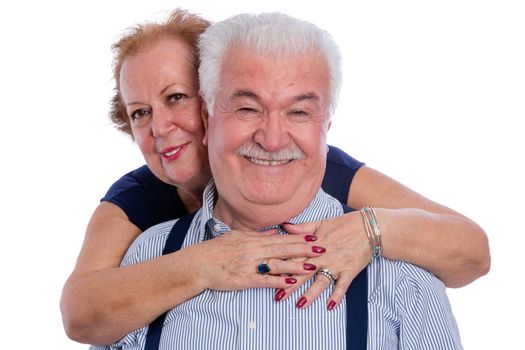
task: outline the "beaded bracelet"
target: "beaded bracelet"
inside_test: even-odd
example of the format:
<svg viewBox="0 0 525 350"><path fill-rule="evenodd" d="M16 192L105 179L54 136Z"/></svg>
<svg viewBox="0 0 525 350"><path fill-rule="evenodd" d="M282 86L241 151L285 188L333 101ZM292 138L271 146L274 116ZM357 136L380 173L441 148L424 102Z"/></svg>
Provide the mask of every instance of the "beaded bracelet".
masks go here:
<svg viewBox="0 0 525 350"><path fill-rule="evenodd" d="M381 232L374 209L371 207L365 207L360 210L360 212L363 218L366 233L370 243L372 252L372 257L375 258L380 257L382 252L382 247Z"/></svg>

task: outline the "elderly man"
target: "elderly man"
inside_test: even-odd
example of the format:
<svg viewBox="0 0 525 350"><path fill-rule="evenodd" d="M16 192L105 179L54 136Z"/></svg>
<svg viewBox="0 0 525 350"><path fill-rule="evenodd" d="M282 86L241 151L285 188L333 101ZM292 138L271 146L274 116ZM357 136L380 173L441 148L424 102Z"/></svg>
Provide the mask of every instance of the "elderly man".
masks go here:
<svg viewBox="0 0 525 350"><path fill-rule="evenodd" d="M297 223L337 216L344 212L340 203L320 190L326 159L326 138L340 86L339 53L330 36L313 25L281 14L264 14L256 16L241 15L213 25L204 33L201 42L201 90L207 109L205 142L208 146L210 166L215 179L205 190L202 207L192 220L182 246L187 247L206 239L215 238L231 229L262 230L277 228L284 234L283 222ZM329 311L324 302L332 292L330 287L306 309L290 298L275 303L273 289L260 288L225 292L207 289L192 299L172 309L160 323L134 331L110 348L142 349L146 348L179 349L344 349L350 342L346 326L348 300L343 300L341 305ZM366 346L370 349L461 349L458 331L442 283L428 272L406 263L389 261L380 257L378 256L363 273L369 278L362 307L369 313L363 320ZM170 235L175 220L149 229L134 242L124 259L123 266L156 257L161 254L168 237L183 237L185 231ZM362 215L370 215L369 228L372 246L380 250L379 229L370 210ZM336 276L328 268L317 275L318 282L331 283ZM314 282L313 278L297 291L302 294ZM263 274L270 266L264 262L258 267Z"/></svg>

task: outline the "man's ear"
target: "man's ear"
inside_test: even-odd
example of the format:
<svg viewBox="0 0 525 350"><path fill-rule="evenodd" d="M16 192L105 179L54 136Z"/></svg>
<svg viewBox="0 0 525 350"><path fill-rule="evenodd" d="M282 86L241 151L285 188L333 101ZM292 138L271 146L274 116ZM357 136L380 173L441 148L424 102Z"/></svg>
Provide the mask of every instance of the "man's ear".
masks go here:
<svg viewBox="0 0 525 350"><path fill-rule="evenodd" d="M208 142L208 120L209 116L206 103L203 101L202 100L201 107L201 116L204 128L204 136L202 141L205 146L207 146Z"/></svg>

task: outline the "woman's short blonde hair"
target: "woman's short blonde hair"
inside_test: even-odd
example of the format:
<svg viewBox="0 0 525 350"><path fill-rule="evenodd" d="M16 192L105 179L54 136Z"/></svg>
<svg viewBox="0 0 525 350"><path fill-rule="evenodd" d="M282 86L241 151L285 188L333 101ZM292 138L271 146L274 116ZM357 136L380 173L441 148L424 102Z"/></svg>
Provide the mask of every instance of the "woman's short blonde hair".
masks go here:
<svg viewBox="0 0 525 350"><path fill-rule="evenodd" d="M198 70L199 60L197 45L199 37L210 24L210 22L197 15L193 14L181 9L176 9L162 22L148 22L136 25L126 31L120 39L112 45L113 57L113 75L115 83L114 94L110 103L110 111L109 115L111 120L115 125L117 129L133 137L129 118L121 96L119 83L121 70L123 62L127 57L137 53L142 48L147 45L150 45L160 39L171 38L183 39L193 51L192 55L194 58L195 69Z"/></svg>

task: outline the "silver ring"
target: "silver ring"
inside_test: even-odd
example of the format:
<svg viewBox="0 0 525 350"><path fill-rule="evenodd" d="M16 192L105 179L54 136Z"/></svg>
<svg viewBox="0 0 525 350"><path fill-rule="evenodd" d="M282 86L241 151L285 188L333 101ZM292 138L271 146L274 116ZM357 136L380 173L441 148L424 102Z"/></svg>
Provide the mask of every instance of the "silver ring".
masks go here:
<svg viewBox="0 0 525 350"><path fill-rule="evenodd" d="M268 264L268 259L264 259L257 267L256 269L257 273L262 274L268 274L270 271L270 267Z"/></svg>
<svg viewBox="0 0 525 350"><path fill-rule="evenodd" d="M330 283L335 283L336 279L334 277L332 273L327 267L324 267L319 270L318 270L316 274L319 275L321 275L329 279Z"/></svg>

